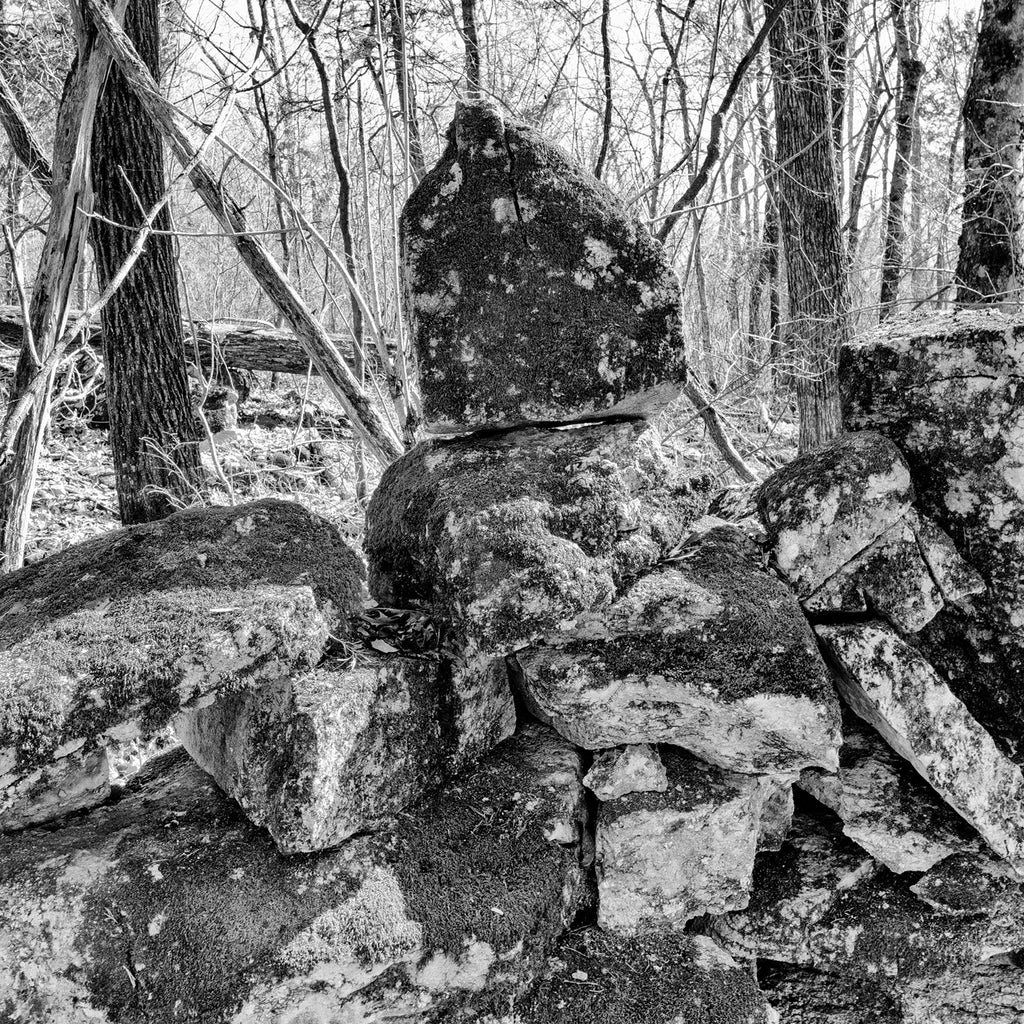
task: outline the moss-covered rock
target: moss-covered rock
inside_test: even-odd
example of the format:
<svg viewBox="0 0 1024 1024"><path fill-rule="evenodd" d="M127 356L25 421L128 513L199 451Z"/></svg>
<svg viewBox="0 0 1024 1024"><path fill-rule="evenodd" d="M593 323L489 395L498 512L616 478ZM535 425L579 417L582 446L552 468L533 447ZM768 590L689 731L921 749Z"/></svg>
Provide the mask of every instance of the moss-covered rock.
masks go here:
<svg viewBox="0 0 1024 1024"><path fill-rule="evenodd" d="M459 1020L471 1001L480 1014L505 1007L528 986L573 915L582 889L577 845L582 807L579 758L549 731L534 728L506 742L468 774L401 816L384 833L352 840L331 854L282 858L267 835L250 824L205 774L180 751L152 763L117 802L53 829L0 838L0 1019L90 1022L315 1024L393 1018L423 1022Z"/></svg>
<svg viewBox="0 0 1024 1024"><path fill-rule="evenodd" d="M331 658L310 671L219 698L214 704L184 713L176 720L176 732L189 753L239 803L254 823L267 827L282 853L309 852L336 846L356 832L372 830L511 735L517 724L504 661L499 659L469 665L436 658L381 655L355 663Z"/></svg>
<svg viewBox="0 0 1024 1024"><path fill-rule="evenodd" d="M672 480L656 434L638 420L557 429L535 428L419 445L387 469L368 507L366 543L372 593L383 605L424 605L474 650L503 655L532 640L567 629L581 613L609 604L624 580L646 568L685 534L688 524L703 510L704 490Z"/></svg>
<svg viewBox="0 0 1024 1024"><path fill-rule="evenodd" d="M505 118L487 104L459 104L443 156L408 199L402 217L403 264L427 430L443 433L618 415L653 415L678 396L686 374L678 280L660 246L609 190L528 126Z"/></svg>
<svg viewBox="0 0 1024 1024"><path fill-rule="evenodd" d="M794 771L813 765L835 769L839 744L839 707L830 677L809 627L790 589L763 568L759 549L736 528L725 525L701 534L675 558L638 579L610 608L582 617L574 631L550 637L547 645L522 649L511 660L513 675L533 711L574 742L589 749L636 743L669 743L722 768L756 774Z"/></svg>
<svg viewBox="0 0 1024 1024"><path fill-rule="evenodd" d="M898 1002L872 982L865 979L767 961L758 964L758 984L784 1024L905 1024Z"/></svg>
<svg viewBox="0 0 1024 1024"><path fill-rule="evenodd" d="M943 672L955 693L1018 760L1024 764L1024 610L1024 367L1024 321L993 310L975 309L888 323L841 353L841 376L845 422L849 429L883 432L901 449L910 467L920 509L949 533L961 554L979 570L989 588L961 609L947 607L920 637L930 660Z"/></svg>

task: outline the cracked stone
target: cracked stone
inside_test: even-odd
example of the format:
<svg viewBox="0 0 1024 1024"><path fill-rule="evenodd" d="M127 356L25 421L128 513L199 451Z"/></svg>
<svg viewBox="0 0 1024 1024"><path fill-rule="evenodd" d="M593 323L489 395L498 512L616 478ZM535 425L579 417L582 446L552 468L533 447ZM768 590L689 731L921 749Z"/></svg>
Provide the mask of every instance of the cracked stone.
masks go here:
<svg viewBox="0 0 1024 1024"><path fill-rule="evenodd" d="M467 665L425 658L378 656L354 666L347 660L328 660L310 672L226 696L207 707L179 715L175 732L189 753L242 808L253 823L267 828L283 853L309 852L334 847L357 832L379 829L394 815L511 735L515 728L515 713L503 660Z"/></svg>
<svg viewBox="0 0 1024 1024"><path fill-rule="evenodd" d="M409 294L410 326L419 369L425 429L444 433L615 416L654 416L679 396L686 374L679 282L661 246L612 192L529 126L506 118L486 103L459 103L442 157L409 197L401 217L403 271Z"/></svg>
<svg viewBox="0 0 1024 1024"><path fill-rule="evenodd" d="M977 830L992 849L1019 870L1024 870L1024 777L1019 766L1004 754L922 654L880 623L818 627L818 633L840 667L837 685L848 705L877 731L960 816Z"/></svg>
<svg viewBox="0 0 1024 1024"><path fill-rule="evenodd" d="M591 767L583 783L602 801L612 800L631 793L664 792L668 787L668 780L664 765L656 749L647 744L637 744L598 752Z"/></svg>

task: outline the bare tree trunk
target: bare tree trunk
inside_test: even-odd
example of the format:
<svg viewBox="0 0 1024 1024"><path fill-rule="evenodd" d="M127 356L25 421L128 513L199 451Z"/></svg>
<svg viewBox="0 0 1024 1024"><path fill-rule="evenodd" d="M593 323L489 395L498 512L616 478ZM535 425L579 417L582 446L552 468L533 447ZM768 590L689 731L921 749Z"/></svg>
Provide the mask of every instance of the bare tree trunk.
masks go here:
<svg viewBox="0 0 1024 1024"><path fill-rule="evenodd" d="M787 265L789 305L799 421L799 447L802 452L821 446L841 431L837 370L838 347L850 336L850 303L846 259L840 227L840 202L834 144L829 75L820 0L793 0L770 35L776 110L776 160L784 169L779 180L780 224Z"/></svg>
<svg viewBox="0 0 1024 1024"><path fill-rule="evenodd" d="M886 216L880 294L879 321L885 321L896 309L900 282L903 274L906 227L904 208L911 163L918 94L925 67L918 58L909 27L907 6L903 0L892 0L891 8L896 40L896 47L900 81L895 120L895 153L890 182Z"/></svg>
<svg viewBox="0 0 1024 1024"><path fill-rule="evenodd" d="M0 72L0 121L16 155L32 176L48 191L52 185L52 172L49 163L34 131L28 123L17 98L4 76Z"/></svg>
<svg viewBox="0 0 1024 1024"><path fill-rule="evenodd" d="M472 101L480 98L482 94L481 59L476 19L475 0L462 0L461 4L462 16L462 29L465 47L465 61L464 70L467 99Z"/></svg>
<svg viewBox="0 0 1024 1024"><path fill-rule="evenodd" d="M957 304L992 303L1012 312L1021 308L1024 283L1024 87L1024 4L1017 0L984 0L976 54L964 106L964 151L965 189L959 260L957 266Z"/></svg>
<svg viewBox="0 0 1024 1024"><path fill-rule="evenodd" d="M396 73L400 109L408 131L408 148L414 183L418 183L427 173L413 78L409 64L409 49L406 29L405 0L392 0L391 13L391 27L392 47L395 55Z"/></svg>
<svg viewBox="0 0 1024 1024"><path fill-rule="evenodd" d="M103 349L110 421L110 439L122 523L129 524L157 520L202 496L204 485L198 445L201 434L190 400L186 364L181 344L181 313L172 236L156 233L102 313ZM160 200L166 189L162 140L120 73L112 68L98 108L93 137L92 178L96 213L107 220L93 219L91 231L99 288L104 291L127 257L148 210ZM156 79L160 75L160 0L133 0L126 13L125 29ZM170 219L165 207L155 223L156 232L170 230Z"/></svg>
<svg viewBox="0 0 1024 1024"><path fill-rule="evenodd" d="M601 180L609 147L613 110L611 66L611 54L609 36L610 0L602 0L602 8L600 28L602 51L604 105L600 148L594 171L595 177Z"/></svg>

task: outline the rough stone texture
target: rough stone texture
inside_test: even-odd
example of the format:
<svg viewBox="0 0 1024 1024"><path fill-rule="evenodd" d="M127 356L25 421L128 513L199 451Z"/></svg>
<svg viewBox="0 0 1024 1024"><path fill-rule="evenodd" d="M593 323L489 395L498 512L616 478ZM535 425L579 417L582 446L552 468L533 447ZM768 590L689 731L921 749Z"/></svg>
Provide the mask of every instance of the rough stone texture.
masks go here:
<svg viewBox="0 0 1024 1024"><path fill-rule="evenodd" d="M983 837L993 850L1024 872L1024 776L1018 766L1005 755L921 654L885 626L873 623L819 627L817 632L832 653L840 669L837 684L845 700L857 714L875 728L899 755L906 759L934 790Z"/></svg>
<svg viewBox="0 0 1024 1024"><path fill-rule="evenodd" d="M0 579L0 778L26 779L66 749L82 746L82 756L107 743L153 734L181 709L220 689L248 685L311 666L319 660L330 635L346 633L346 616L360 606L361 565L332 525L298 505L271 499L232 508L197 508L179 512L162 521L124 529L84 543Z"/></svg>
<svg viewBox="0 0 1024 1024"><path fill-rule="evenodd" d="M706 937L662 933L625 939L591 928L565 936L536 991L517 1004L512 1014L482 1019L478 1024L682 1024L777 1024L777 1019L759 991L750 973Z"/></svg>
<svg viewBox="0 0 1024 1024"><path fill-rule="evenodd" d="M782 1024L904 1024L898 1002L871 983L861 979L826 973L812 969L765 961L758 965L758 983L772 1007L778 1012Z"/></svg>
<svg viewBox="0 0 1024 1024"><path fill-rule="evenodd" d="M791 828L795 809L794 802L793 786L788 783L779 782L770 791L761 809L760 830L757 845L758 852L779 850L788 835Z"/></svg>
<svg viewBox="0 0 1024 1024"><path fill-rule="evenodd" d="M180 715L176 722L177 734L190 754L242 808L255 824L266 827L283 853L308 852L336 846L352 834L381 827L386 820L514 733L515 713L503 660L479 667L486 680L473 679L466 701L459 683L467 670L436 659L383 655L357 664L329 659L310 672L220 698L212 705Z"/></svg>
<svg viewBox="0 0 1024 1024"><path fill-rule="evenodd" d="M51 762L26 774L11 773L0 777L0 832L13 831L64 816L79 810L95 806L107 799L111 791L111 771L106 749L94 748L83 751L84 742L74 750L64 753L58 751Z"/></svg>
<svg viewBox="0 0 1024 1024"><path fill-rule="evenodd" d="M845 434L821 448L795 458L762 483L756 493L756 503L778 566L802 599L807 598L873 542L898 523L910 508L915 495L907 465L896 446L878 433Z"/></svg>
<svg viewBox="0 0 1024 1024"><path fill-rule="evenodd" d="M506 119L486 104L459 104L441 159L408 199L401 220L403 262L414 347L418 359L425 429L443 433L619 415L655 415L679 395L686 373L678 281L661 247L608 189L528 126Z"/></svg>
<svg viewBox="0 0 1024 1024"><path fill-rule="evenodd" d="M970 602L965 610L947 609L935 621L922 638L930 659L944 674L954 692L1019 759L1024 758L1024 704L1019 683L1024 676L1024 496L1024 404L1020 400L1024 369L1024 322L992 310L962 310L955 313L888 324L841 354L841 373L845 422L850 429L882 431L900 447L910 465L919 507L951 535L959 551L980 571L990 589Z"/></svg>
<svg viewBox="0 0 1024 1024"><path fill-rule="evenodd" d="M656 749L647 744L637 744L600 752L595 758L590 770L584 778L584 784L602 801L613 800L630 793L663 792L668 789L668 779L664 765Z"/></svg>
<svg viewBox="0 0 1024 1024"><path fill-rule="evenodd" d="M853 715L846 715L843 724L843 743L838 774L829 774L811 768L801 774L797 785L840 817L846 835L894 872L926 871L945 857L976 847L977 838L957 815L925 784L906 762L897 757L875 732L857 721Z"/></svg>
<svg viewBox="0 0 1024 1024"><path fill-rule="evenodd" d="M534 711L574 743L589 749L644 742L677 745L722 768L753 773L789 772L813 765L834 769L838 763L839 711L834 689L811 632L790 590L763 568L757 548L734 527L720 527L698 536L676 559L639 578L608 610L586 617L561 645L523 649L511 660L513 675Z"/></svg>
<svg viewBox="0 0 1024 1024"><path fill-rule="evenodd" d="M475 650L499 655L570 625L581 613L609 604L624 578L650 565L685 535L688 523L703 511L704 492L672 483L657 435L638 420L558 429L530 428L499 434L421 444L387 468L368 508L365 547L370 564L370 591L385 606L423 605Z"/></svg>
<svg viewBox="0 0 1024 1024"><path fill-rule="evenodd" d="M1024 1019L1024 957L1015 955L976 965L972 970L936 984L923 982L909 984L901 999L903 1024L1020 1024Z"/></svg>
<svg viewBox="0 0 1024 1024"><path fill-rule="evenodd" d="M533 728L497 748L475 771L400 817L386 835L353 839L337 852L311 857L280 858L268 836L250 824L181 751L154 762L119 801L49 832L28 831L0 842L0 1018L67 1023L169 1024L183 1020L269 1024L376 1020L455 1021L470 1002L480 1014L506 1008L545 965L547 953L574 915L582 884L576 842L564 846L547 836L578 835L583 796L577 755L550 732Z"/></svg>
<svg viewBox="0 0 1024 1024"><path fill-rule="evenodd" d="M677 928L703 913L720 913L747 905L764 804L778 784L770 778L723 771L670 748L663 748L662 756L668 775L668 790L661 793L636 793L601 804L596 833L596 861L599 895L599 924L606 929L626 935Z"/></svg>

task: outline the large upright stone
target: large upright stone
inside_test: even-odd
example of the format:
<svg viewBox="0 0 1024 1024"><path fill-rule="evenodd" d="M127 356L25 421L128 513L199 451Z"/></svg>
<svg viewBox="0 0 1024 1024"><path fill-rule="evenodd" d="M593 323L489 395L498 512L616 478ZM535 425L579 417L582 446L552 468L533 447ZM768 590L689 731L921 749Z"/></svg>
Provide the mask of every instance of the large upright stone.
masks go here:
<svg viewBox="0 0 1024 1024"><path fill-rule="evenodd" d="M224 688L239 688L311 667L320 659L330 636L346 634L348 617L361 607L361 564L333 525L299 505L270 499L231 508L193 508L156 522L120 530L76 546L0 579L0 828L23 779L75 750L81 758L108 742L153 734L181 710Z"/></svg>
<svg viewBox="0 0 1024 1024"><path fill-rule="evenodd" d="M368 508L365 547L369 562L371 591L384 606L424 605L474 651L502 655L549 634L566 630L582 613L609 605L623 579L642 571L682 538L690 521L703 511L703 492L672 481L656 434L639 420L551 429L533 428L419 445L387 468Z"/></svg>
<svg viewBox="0 0 1024 1024"><path fill-rule="evenodd" d="M487 104L459 104L443 156L409 198L402 215L403 264L427 431L442 433L623 415L653 416L678 396L686 375L678 280L660 246L610 190L528 126L504 118Z"/></svg>
<svg viewBox="0 0 1024 1024"><path fill-rule="evenodd" d="M989 589L973 599L964 611L946 609L921 637L931 661L943 671L953 690L1000 740L1024 759L1024 700L1019 682L1024 678L1024 491L1024 322L994 310L961 310L954 313L889 323L842 352L841 369L845 422L850 429L882 432L898 445L909 463L919 506L952 536L962 554L981 572Z"/></svg>

